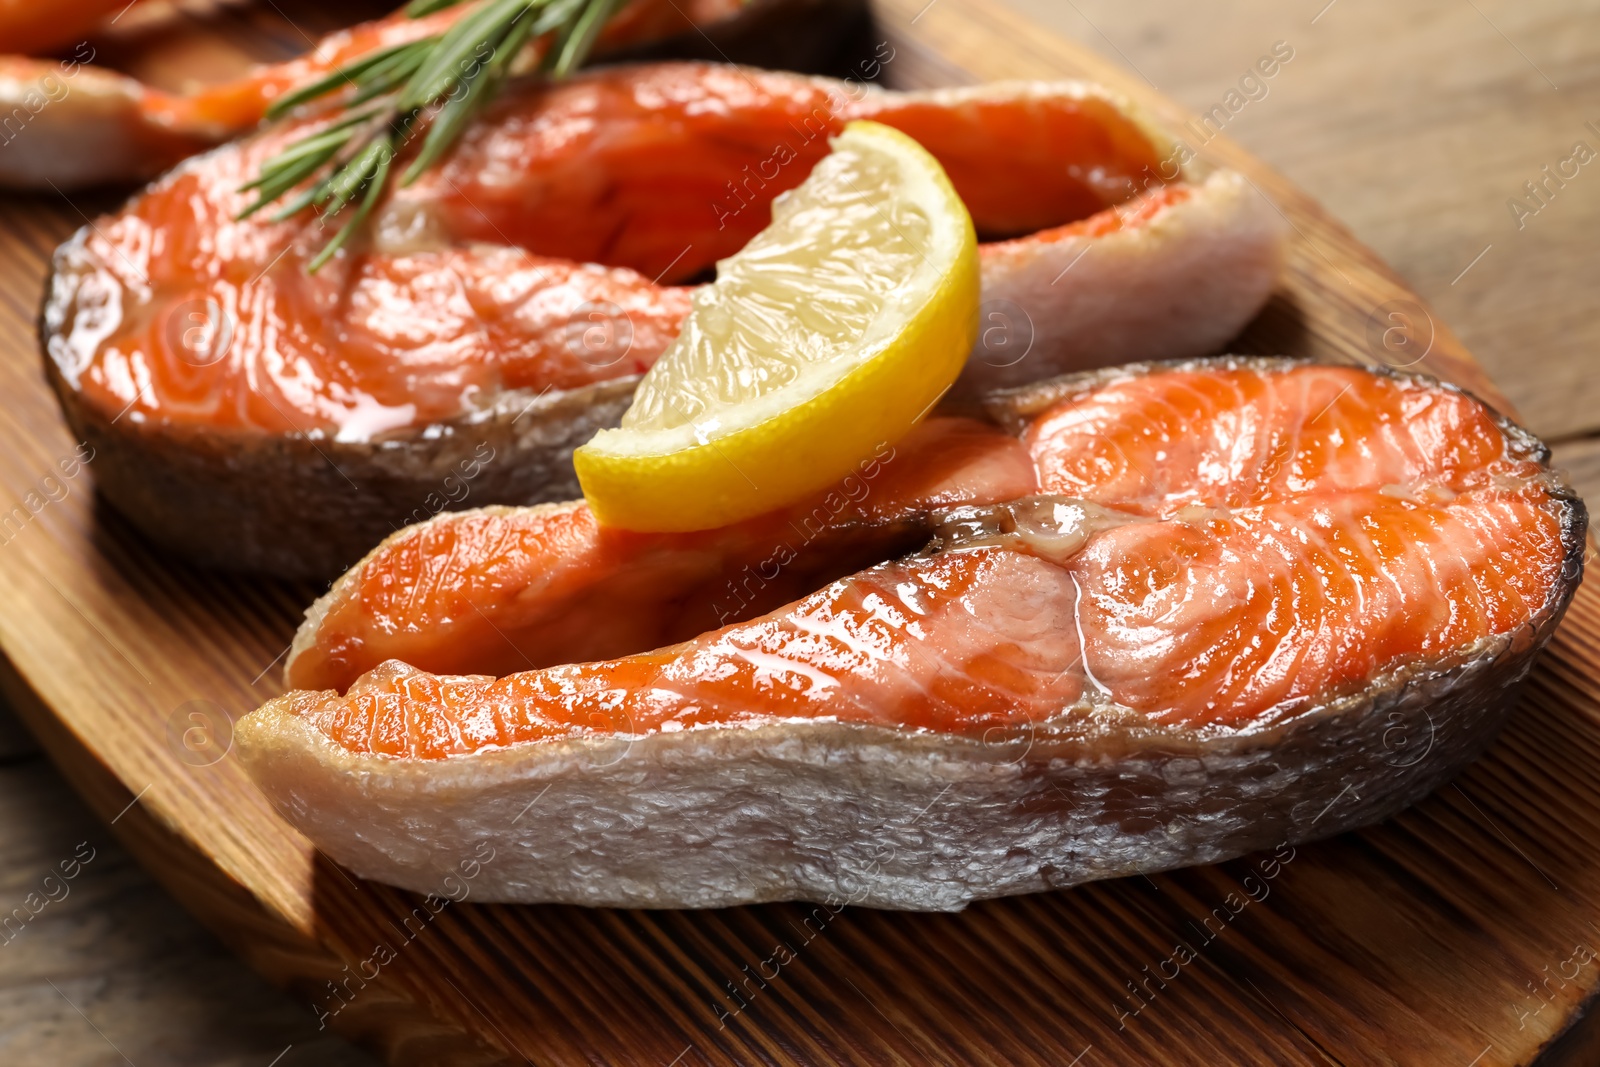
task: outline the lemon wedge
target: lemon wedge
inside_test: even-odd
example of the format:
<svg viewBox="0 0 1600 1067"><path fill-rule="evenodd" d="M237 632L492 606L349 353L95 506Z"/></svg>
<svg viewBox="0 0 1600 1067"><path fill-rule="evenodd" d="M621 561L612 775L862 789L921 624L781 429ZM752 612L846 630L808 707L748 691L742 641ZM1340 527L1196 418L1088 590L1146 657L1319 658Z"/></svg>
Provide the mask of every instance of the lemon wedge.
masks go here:
<svg viewBox="0 0 1600 1067"><path fill-rule="evenodd" d="M716 281L698 290L680 335L646 374L618 429L602 430L573 457L584 495L600 523L637 530L682 531L719 527L791 503L838 481L883 445L898 439L920 419L957 377L977 336L980 268L972 219L937 161L909 136L875 122L850 122L802 185L774 201L772 223L737 254L719 262Z"/></svg>

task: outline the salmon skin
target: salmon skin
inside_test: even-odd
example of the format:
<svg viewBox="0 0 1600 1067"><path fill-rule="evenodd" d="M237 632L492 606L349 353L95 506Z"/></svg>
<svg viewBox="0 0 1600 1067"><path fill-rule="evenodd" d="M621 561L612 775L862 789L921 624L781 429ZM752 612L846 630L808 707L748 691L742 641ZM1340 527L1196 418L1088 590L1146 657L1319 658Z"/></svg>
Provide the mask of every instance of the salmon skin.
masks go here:
<svg viewBox="0 0 1600 1067"><path fill-rule="evenodd" d="M1423 377L1282 360L1230 359L1121 368L989 396L989 419L935 418L809 505L719 531L612 538L575 505L451 513L388 538L308 612L286 670L292 690L243 718L236 731L246 769L278 808L325 853L361 875L427 893L486 841L498 859L474 885L489 899L654 907L711 907L781 899L842 900L890 908L955 909L977 899L1224 859L1284 842L1297 843L1382 819L1436 788L1488 745L1581 578L1586 513L1536 440L1461 391ZM842 576L828 562L853 546L882 559Z"/></svg>
<svg viewBox="0 0 1600 1067"><path fill-rule="evenodd" d="M472 503L522 503L575 497L570 450L621 417L639 376L671 341L689 308L689 282L767 225L773 198L800 183L846 121L867 117L911 132L941 160L989 241L982 247L985 329L958 389L970 394L1115 359L1205 354L1226 342L1264 303L1280 268L1282 236L1278 214L1234 172L1192 170L1160 182L1166 136L1103 91L1081 84L1016 84L901 94L830 80L707 64L652 64L600 70L553 87L529 83L498 100L437 168L378 208L370 241L309 276L304 267L326 238L313 219L235 218L251 199L238 189L272 153L323 119L270 131L187 162L118 212L84 229L58 251L42 325L48 368L72 425L96 446L100 488L149 535L196 563L326 577L349 565L485 450L494 458L472 483Z"/></svg>

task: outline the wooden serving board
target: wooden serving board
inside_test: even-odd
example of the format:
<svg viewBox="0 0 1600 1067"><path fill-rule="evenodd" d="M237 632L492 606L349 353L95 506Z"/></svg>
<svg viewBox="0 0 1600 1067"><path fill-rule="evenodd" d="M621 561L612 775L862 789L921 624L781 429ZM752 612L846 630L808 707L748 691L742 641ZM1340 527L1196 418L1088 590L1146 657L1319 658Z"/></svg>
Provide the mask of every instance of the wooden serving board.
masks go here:
<svg viewBox="0 0 1600 1067"><path fill-rule="evenodd" d="M776 905L687 914L451 903L442 907L347 874L326 860L269 808L227 752L227 721L280 691L277 665L313 588L197 572L156 554L91 495L92 467L64 475L74 448L40 373L33 321L51 248L112 198L5 198L0 219L0 500L25 506L29 519L0 533L0 683L77 788L173 894L262 972L290 989L330 1025L400 1064L1222 1064L1397 1064L1460 1067L1597 1062L1600 1044L1580 1016L1600 988L1600 786L1600 596L1585 586L1528 684L1520 711L1497 745L1456 783L1385 825L1330 841L1219 865L976 905L956 916ZM1220 138L1203 153L1248 175L1294 225L1290 267L1271 306L1237 343L1240 350L1417 365L1504 403L1452 334L1376 258L1294 187ZM1118 70L984 0L881 0L872 45L889 42L888 81L906 87L1000 78L1086 76L1121 88L1179 127L1188 117ZM294 36L240 31L216 45L258 55ZM1426 738L1395 737L1396 774L1404 765Z"/></svg>

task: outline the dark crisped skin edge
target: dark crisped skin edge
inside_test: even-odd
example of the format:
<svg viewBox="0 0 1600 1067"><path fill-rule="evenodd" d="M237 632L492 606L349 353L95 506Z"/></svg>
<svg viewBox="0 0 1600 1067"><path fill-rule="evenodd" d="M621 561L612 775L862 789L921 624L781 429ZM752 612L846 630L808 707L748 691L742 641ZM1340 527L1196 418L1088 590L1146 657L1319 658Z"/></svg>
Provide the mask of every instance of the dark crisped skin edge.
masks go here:
<svg viewBox="0 0 1600 1067"><path fill-rule="evenodd" d="M435 424L386 433L368 441L347 442L301 433L280 434L165 425L101 413L65 380L49 351L46 318L59 295L53 270L41 308L38 334L46 374L73 433L93 449L92 469L98 491L148 538L184 562L211 569L262 572L286 578L327 580L343 572L397 528L464 505L520 505L566 500L580 495L570 456L600 428L617 426L640 379L636 374L566 391L509 390L500 394L489 407ZM58 258L85 235L82 229L56 253Z"/></svg>
<svg viewBox="0 0 1600 1067"><path fill-rule="evenodd" d="M805 720L732 728L707 727L640 738L586 737L494 750L428 764L348 753L273 703L240 721L240 754L253 777L284 814L339 861L367 877L429 892L486 839L502 857L473 891L486 900L652 907L709 907L787 899L849 902L877 907L948 911L979 899L1224 860L1285 843L1293 846L1386 819L1449 781L1489 746L1510 717L1520 686L1581 582L1587 523L1585 506L1548 464L1548 448L1501 417L1513 454L1538 461L1560 519L1565 562L1548 601L1528 624L1444 659L1416 663L1375 677L1357 693L1287 708L1242 728L1147 725L1138 714L1113 706L1070 708L1035 728L983 738ZM1003 422L1100 381L1164 367L1220 365L1289 366L1302 361L1225 358L1089 372L996 396L990 410ZM513 834L502 830L536 793L543 817Z"/></svg>
<svg viewBox="0 0 1600 1067"><path fill-rule="evenodd" d="M523 505L568 499L579 495L571 455L601 427L616 426L631 400L637 376L540 397L530 391L507 392L492 411L366 442L340 442L303 435L220 433L106 418L68 387L52 366L49 375L72 431L95 450L92 465L98 490L149 539L187 563L213 569L262 572L286 578L328 579L342 572L395 530L462 503Z"/></svg>

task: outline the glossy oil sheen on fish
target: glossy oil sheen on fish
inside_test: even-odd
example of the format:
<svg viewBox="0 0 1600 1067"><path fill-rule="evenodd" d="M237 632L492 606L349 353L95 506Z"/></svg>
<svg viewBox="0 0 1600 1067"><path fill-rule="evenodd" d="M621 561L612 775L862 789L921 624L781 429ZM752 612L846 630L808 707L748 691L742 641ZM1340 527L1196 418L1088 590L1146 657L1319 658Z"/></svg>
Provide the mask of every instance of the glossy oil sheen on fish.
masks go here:
<svg viewBox="0 0 1600 1067"><path fill-rule="evenodd" d="M671 283L696 278L769 224L773 198L801 183L848 120L867 117L908 131L946 167L982 232L1044 245L1138 227L1193 195L1188 184L1160 185L1133 199L1159 158L1151 136L1099 95L1067 90L960 103L931 94L894 94L821 79L698 64L662 64L595 73L555 87L525 87L497 101L443 162L378 209L366 250L338 257L315 275L305 269L329 234L309 212L276 224L263 213L239 220L252 195L240 190L274 154L327 119L291 123L190 161L62 250L49 309L47 347L66 385L105 415L221 431L316 434L355 441L440 422L486 406L507 390L568 390L643 372L675 336L689 306L689 292ZM1001 259L1016 254L1004 240L992 248Z"/></svg>
<svg viewBox="0 0 1600 1067"><path fill-rule="evenodd" d="M1461 392L1428 379L1339 367L1243 358L1115 369L990 395L984 419L937 417L873 456L833 490L780 513L693 535L621 535L597 527L582 504L462 512L393 535L309 611L287 663L291 690L239 722L239 754L266 796L323 851L362 875L425 893L478 841L505 857L479 885L485 899L637 907L716 907L773 900L848 900L876 907L953 910L979 899L1220 860L1374 823L1427 795L1481 753L1509 717L1516 688L1559 620L1581 575L1586 513L1536 441Z"/></svg>
<svg viewBox="0 0 1600 1067"><path fill-rule="evenodd" d="M787 514L701 535L608 535L579 507L452 516L393 539L331 595L289 667L292 685L350 691L299 692L287 699L321 731L348 750L427 760L600 730L635 734L776 719L823 719L975 735L1047 721L1074 707L1116 709L1161 724L1236 730L1358 692L1380 675L1420 663L1447 664L1546 615L1570 576L1571 510L1538 460L1522 452L1483 405L1454 389L1347 368L1230 366L1121 376L1062 399L1032 419L1020 438L972 421L936 420L899 445L856 503L847 487ZM805 581L824 579L842 544L879 552L934 537L933 549L850 573L780 608L771 603ZM716 614L754 617L709 629ZM828 520L808 539L804 522L817 514ZM497 676L518 660L534 669Z"/></svg>

